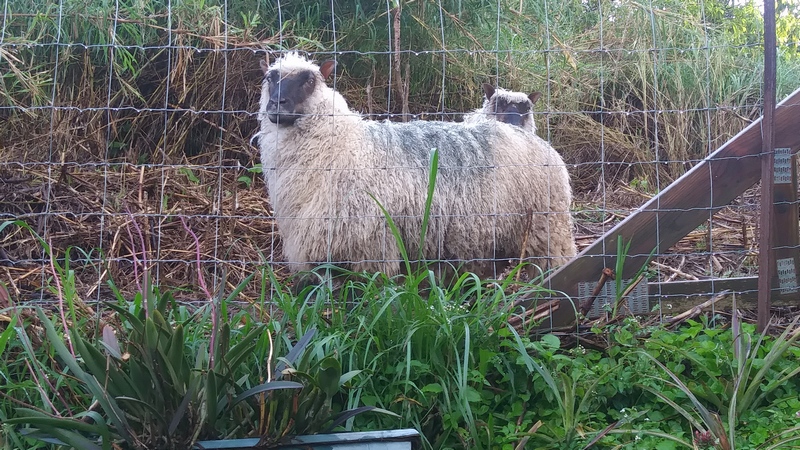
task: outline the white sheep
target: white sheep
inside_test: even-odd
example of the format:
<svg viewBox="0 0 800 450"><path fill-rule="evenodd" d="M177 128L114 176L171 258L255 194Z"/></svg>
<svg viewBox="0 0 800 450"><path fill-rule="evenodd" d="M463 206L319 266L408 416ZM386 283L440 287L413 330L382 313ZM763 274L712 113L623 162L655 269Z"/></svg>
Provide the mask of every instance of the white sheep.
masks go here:
<svg viewBox="0 0 800 450"><path fill-rule="evenodd" d="M542 268L563 264L576 253L570 216L571 192L569 176L561 157L547 145L540 151L528 151L533 146L540 146L544 141L520 128L495 121L482 121L472 124L418 121L403 123L369 121L350 109L343 97L324 83L336 66L331 60L318 65L292 51L271 64L261 61L264 76L259 111L261 161L286 260L294 270L307 270L319 263L333 262L357 271L381 271L391 276L401 272L401 252L377 203L368 194L374 195L395 221L410 257L468 263L467 268L487 277L495 267L489 264L519 258L525 244L525 256ZM419 244L433 149L439 150L439 164L427 235L422 249Z"/></svg>
<svg viewBox="0 0 800 450"><path fill-rule="evenodd" d="M534 105L542 95L539 91L529 94L497 88L485 82L482 86L485 94L483 107L464 116L464 122L471 123L481 120L495 120L512 125L518 126L530 132L535 132L536 128L532 112Z"/></svg>

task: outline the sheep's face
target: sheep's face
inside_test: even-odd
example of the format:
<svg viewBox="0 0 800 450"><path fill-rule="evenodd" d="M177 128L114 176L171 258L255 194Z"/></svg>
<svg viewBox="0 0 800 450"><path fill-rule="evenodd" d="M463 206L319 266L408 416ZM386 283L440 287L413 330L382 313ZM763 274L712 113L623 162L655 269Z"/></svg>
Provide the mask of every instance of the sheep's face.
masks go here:
<svg viewBox="0 0 800 450"><path fill-rule="evenodd" d="M262 64L265 75L265 83L268 89L268 100L265 111L269 120L273 123L287 126L291 126L304 115L309 113L306 108L307 102L317 88L333 70L333 60L325 63L318 69L315 65L311 68L300 68L282 67L277 63L272 66L266 67Z"/></svg>
<svg viewBox="0 0 800 450"><path fill-rule="evenodd" d="M489 84L484 84L483 86L486 97L486 103L483 111L501 122L520 127L527 128L528 122L533 120L531 113L534 104L542 93L535 92L527 96L525 94L499 89L495 90L493 86Z"/></svg>

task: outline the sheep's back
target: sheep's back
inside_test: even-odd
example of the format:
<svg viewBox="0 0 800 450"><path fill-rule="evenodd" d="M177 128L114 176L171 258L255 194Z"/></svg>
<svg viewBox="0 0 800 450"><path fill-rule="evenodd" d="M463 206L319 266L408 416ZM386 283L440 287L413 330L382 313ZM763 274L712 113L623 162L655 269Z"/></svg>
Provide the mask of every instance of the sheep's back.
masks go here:
<svg viewBox="0 0 800 450"><path fill-rule="evenodd" d="M429 174L430 160L433 149L439 149L439 163L426 245L424 255L433 259L493 258L499 255L518 255L529 213L546 213L551 205L549 183L562 183L559 172L565 170L558 154L538 149L542 141L517 127L490 121L467 124L419 121L402 124L385 123L370 123L370 139L386 152L386 165L393 168L388 179L396 181L395 188L403 195L410 193L417 198L404 204L410 209L392 211L399 219L404 240L412 246L418 242Z"/></svg>

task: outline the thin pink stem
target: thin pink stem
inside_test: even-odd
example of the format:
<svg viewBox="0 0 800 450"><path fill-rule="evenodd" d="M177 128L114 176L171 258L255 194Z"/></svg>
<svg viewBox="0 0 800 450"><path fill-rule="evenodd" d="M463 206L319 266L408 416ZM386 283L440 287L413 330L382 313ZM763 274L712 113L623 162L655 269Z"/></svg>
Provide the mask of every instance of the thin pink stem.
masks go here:
<svg viewBox="0 0 800 450"><path fill-rule="evenodd" d="M201 288L211 305L212 332L210 338L209 347L209 366L212 370L215 364L214 357L214 352L218 322L218 315L217 306L205 282L201 266L201 260L200 243L197 236L187 224L184 218L181 215L180 219L184 228L194 240L196 248L196 259L198 282Z"/></svg>
<svg viewBox="0 0 800 450"><path fill-rule="evenodd" d="M36 371L31 365L30 361L26 357L25 362L31 374L38 390L40 391L42 399L47 402L49 406L55 415L61 416L58 411L50 400L47 394L44 390L43 384L39 381L39 377L37 377ZM52 390L52 385L50 385L50 386Z"/></svg>
<svg viewBox="0 0 800 450"><path fill-rule="evenodd" d="M146 253L146 245L140 226L130 211L129 207L126 204L126 210L137 232L142 246L141 249L143 269L145 275L148 279L147 281L146 290L149 291L152 285L149 276L149 271ZM139 285L138 278L138 274L136 274L137 284L143 296L143 306L145 313L145 317L149 317L148 303L149 293ZM132 252L134 247L133 238L131 238Z"/></svg>
<svg viewBox="0 0 800 450"><path fill-rule="evenodd" d="M133 261L133 266L135 281L138 290L141 291L142 287L139 279L138 268L139 263L136 249L136 245L134 242L133 234L131 232L130 225L127 223L125 227L129 237L131 245L131 253Z"/></svg>
<svg viewBox="0 0 800 450"><path fill-rule="evenodd" d="M196 249L196 262L198 277L198 282L202 290L209 300L212 296L206 285L201 268L201 259L200 246L199 239L193 231L187 224L184 218L181 215L180 219L183 226L186 231L190 234L193 239L195 243Z"/></svg>

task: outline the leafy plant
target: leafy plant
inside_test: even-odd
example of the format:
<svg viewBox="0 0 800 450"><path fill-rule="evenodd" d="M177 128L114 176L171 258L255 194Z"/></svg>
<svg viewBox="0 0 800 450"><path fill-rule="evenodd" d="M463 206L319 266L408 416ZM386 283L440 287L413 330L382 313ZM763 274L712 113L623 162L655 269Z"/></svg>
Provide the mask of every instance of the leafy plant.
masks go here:
<svg viewBox="0 0 800 450"><path fill-rule="evenodd" d="M696 356L679 348L670 348L692 361L694 366L703 373L708 382L693 380L688 384L675 372L649 353L642 353L668 375L669 379L662 379L663 383L678 389L690 400L691 408L686 408L657 388L647 385L641 385L671 407L688 421L695 430L694 440L696 445L712 441L715 449L734 450L739 440L737 430L742 421L759 410L769 397L800 373L800 367L792 364L779 366L792 349L796 350L796 343L800 335L800 317L795 318L777 338L767 346L769 326L753 341L750 333L745 330L734 299L731 327L732 341L731 381L724 379L714 366L710 366ZM781 448L788 443L800 440L800 429L785 430L777 442L764 442L763 448L774 449ZM707 407L701 399L714 403L714 409L723 413L722 417ZM716 390L714 385L724 387Z"/></svg>
<svg viewBox="0 0 800 450"><path fill-rule="evenodd" d="M186 448L201 434L214 434L215 424L223 417L231 421L248 413L228 405L227 398L237 393L237 369L249 355L248 351L266 328L262 325L254 326L234 344L231 343L230 329L227 323L222 325L213 347L188 347L183 324L169 325L165 319L167 305L171 303L171 296L151 291L157 298L156 308L145 314L146 308L135 314L120 306L109 305L119 313L124 326L130 329L121 342L109 325L104 327L101 340L93 344L74 329L68 332L68 338L75 346L77 355L71 354L47 316L39 309L37 313L59 358L87 391L99 402L100 413L92 408L68 418L27 408L19 408L17 416L6 423L13 424L28 424L38 427L40 438L55 438L77 448L110 448L111 443L117 440L125 441L131 448ZM81 416L91 418L90 425L80 421ZM301 387L283 384L280 388Z"/></svg>
<svg viewBox="0 0 800 450"><path fill-rule="evenodd" d="M355 370L342 374L341 363L333 356L327 355L315 362L315 357L325 352L320 347L312 351L305 351L316 331L312 328L303 335L289 353L276 368L273 377L283 381L271 381L254 387L242 393L232 401L234 405L258 395L256 408L260 414L261 420L258 427L261 438L259 445L267 447L281 443L294 436L324 432L330 432L352 417L365 412L376 412L397 417L393 412L372 406L366 406L334 412L334 398L340 394L340 390L362 371ZM287 383L301 387L293 392L273 389L274 385Z"/></svg>

